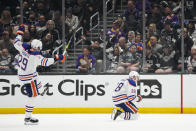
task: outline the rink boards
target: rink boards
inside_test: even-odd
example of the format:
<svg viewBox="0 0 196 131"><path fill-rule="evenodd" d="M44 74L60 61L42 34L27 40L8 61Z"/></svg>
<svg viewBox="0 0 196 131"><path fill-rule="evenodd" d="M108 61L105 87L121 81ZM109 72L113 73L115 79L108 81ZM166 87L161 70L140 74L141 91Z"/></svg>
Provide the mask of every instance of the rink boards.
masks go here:
<svg viewBox="0 0 196 131"><path fill-rule="evenodd" d="M111 113L113 106L111 96L112 98L112 92L116 87L118 81L124 78L127 78L127 75L43 75L39 77L43 86L48 88L46 95L38 98L35 113ZM138 91L143 98L143 100L141 103L137 103L141 113L196 113L196 94L195 96L196 89L195 85L196 79L196 75L182 75L141 75L141 80L137 87ZM15 75L0 75L0 114L7 114L24 113L24 106L26 102L26 95L25 88Z"/></svg>

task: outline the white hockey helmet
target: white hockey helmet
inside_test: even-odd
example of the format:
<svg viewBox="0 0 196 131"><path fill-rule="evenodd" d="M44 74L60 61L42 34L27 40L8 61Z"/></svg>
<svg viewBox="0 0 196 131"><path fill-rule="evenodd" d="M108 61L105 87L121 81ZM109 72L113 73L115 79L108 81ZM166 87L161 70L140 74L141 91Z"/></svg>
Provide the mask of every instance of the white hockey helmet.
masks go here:
<svg viewBox="0 0 196 131"><path fill-rule="evenodd" d="M31 48L38 50L42 50L42 42L41 41L37 39L33 39L31 43Z"/></svg>
<svg viewBox="0 0 196 131"><path fill-rule="evenodd" d="M129 74L129 78L138 77L138 80L140 78L139 73L135 71L131 71Z"/></svg>

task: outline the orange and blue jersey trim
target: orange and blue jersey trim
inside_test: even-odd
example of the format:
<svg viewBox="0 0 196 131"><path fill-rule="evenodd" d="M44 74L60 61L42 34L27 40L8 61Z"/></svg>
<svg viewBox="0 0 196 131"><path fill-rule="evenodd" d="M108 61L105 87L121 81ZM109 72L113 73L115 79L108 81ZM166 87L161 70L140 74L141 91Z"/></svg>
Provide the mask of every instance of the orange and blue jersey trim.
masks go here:
<svg viewBox="0 0 196 131"><path fill-rule="evenodd" d="M138 112L138 108L133 104L130 102L125 102L125 104L132 112L132 113L136 114Z"/></svg>
<svg viewBox="0 0 196 131"><path fill-rule="evenodd" d="M30 74L24 75L18 75L20 80L23 81L30 81L31 80L35 77L37 77L37 73L35 72Z"/></svg>
<svg viewBox="0 0 196 131"><path fill-rule="evenodd" d="M31 81L31 85L32 93L32 97L34 97L38 96L38 91L36 83L33 81Z"/></svg>
<svg viewBox="0 0 196 131"><path fill-rule="evenodd" d="M129 96L127 97L128 101L132 101L137 97L134 95Z"/></svg>
<svg viewBox="0 0 196 131"><path fill-rule="evenodd" d="M112 98L113 102L117 102L127 99L127 95L125 94L121 94L123 95L113 96Z"/></svg>
<svg viewBox="0 0 196 131"><path fill-rule="evenodd" d="M48 59L47 58L43 58L41 61L41 66L47 66Z"/></svg>
<svg viewBox="0 0 196 131"><path fill-rule="evenodd" d="M121 94L123 95L113 96L112 98L113 102L117 102L125 100L132 101L137 97L134 95L128 96L125 94Z"/></svg>

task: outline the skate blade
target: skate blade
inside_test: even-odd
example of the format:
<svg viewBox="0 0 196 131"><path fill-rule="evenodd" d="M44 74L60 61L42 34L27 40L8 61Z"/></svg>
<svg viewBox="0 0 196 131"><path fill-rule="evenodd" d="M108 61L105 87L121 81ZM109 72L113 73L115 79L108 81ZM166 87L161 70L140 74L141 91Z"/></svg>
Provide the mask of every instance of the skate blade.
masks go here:
<svg viewBox="0 0 196 131"><path fill-rule="evenodd" d="M38 125L40 123L37 123L25 122L24 125Z"/></svg>

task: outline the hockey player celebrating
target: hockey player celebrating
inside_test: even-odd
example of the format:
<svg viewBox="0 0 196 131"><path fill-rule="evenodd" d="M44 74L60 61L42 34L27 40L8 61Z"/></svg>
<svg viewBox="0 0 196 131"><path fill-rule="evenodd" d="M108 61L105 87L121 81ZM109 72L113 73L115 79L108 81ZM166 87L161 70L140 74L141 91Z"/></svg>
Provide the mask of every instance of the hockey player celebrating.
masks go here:
<svg viewBox="0 0 196 131"><path fill-rule="evenodd" d="M138 72L134 71L131 71L129 74L129 78L127 79L123 79L117 84L117 88L113 91L113 94L112 99L115 106L115 107L112 113L112 119L115 120L119 115L122 119L127 120L132 120L137 119L138 115L137 116L138 109L134 103L135 101L140 102L142 99L143 98L139 95L137 95L137 90L136 85L137 87L137 81L139 80L139 76ZM121 110L121 108L124 111L123 113ZM119 107L120 109L118 109Z"/></svg>
<svg viewBox="0 0 196 131"><path fill-rule="evenodd" d="M38 94L39 96L39 90L37 89L42 89L41 84L38 79L38 74L36 70L37 66L49 66L53 64L57 61L65 62L65 56L61 55L55 55L55 58L46 58L41 55L40 52L42 48L42 42L39 40L35 39L29 44L22 42L22 37L24 33L25 28L22 24L19 28L18 32L17 30L17 35L14 41L14 46L19 52L17 63L18 65L18 76L20 80L21 81L22 81L26 88L26 91L28 98L27 102L25 106L25 117L24 121L26 125L37 124L39 123L38 119L32 117L33 108L34 108L37 98Z"/></svg>

